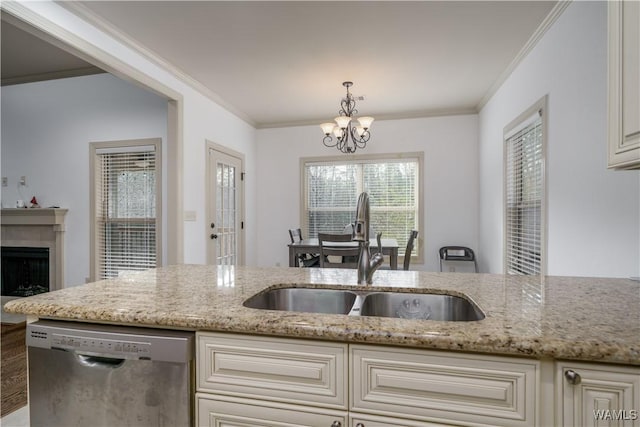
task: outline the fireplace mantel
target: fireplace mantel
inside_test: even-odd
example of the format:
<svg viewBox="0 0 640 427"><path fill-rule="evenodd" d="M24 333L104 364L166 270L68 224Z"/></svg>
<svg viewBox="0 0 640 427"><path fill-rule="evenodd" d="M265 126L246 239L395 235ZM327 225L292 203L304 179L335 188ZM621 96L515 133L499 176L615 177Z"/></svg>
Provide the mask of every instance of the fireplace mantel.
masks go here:
<svg viewBox="0 0 640 427"><path fill-rule="evenodd" d="M1 215L0 222L4 225L63 225L65 216L68 210L69 209L53 208L3 208L1 211Z"/></svg>
<svg viewBox="0 0 640 427"><path fill-rule="evenodd" d="M65 219L68 209L56 208L2 208L0 212L0 219L1 241L2 246L21 247L44 247L49 248L50 284L50 290L62 289L64 285L64 247Z"/></svg>

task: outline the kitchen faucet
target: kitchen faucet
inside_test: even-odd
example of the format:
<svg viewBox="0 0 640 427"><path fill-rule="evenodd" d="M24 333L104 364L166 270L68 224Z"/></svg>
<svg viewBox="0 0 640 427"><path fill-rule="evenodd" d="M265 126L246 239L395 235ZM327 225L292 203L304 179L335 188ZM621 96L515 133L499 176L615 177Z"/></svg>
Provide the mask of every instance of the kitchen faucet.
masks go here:
<svg viewBox="0 0 640 427"><path fill-rule="evenodd" d="M383 258L380 241L380 235L378 235L378 240L379 252L371 255L369 248L369 209L370 211L369 197L366 192L362 192L359 197L357 204L353 241L359 242L359 255L357 273L358 284L363 285L371 284L373 275L376 270L383 263Z"/></svg>

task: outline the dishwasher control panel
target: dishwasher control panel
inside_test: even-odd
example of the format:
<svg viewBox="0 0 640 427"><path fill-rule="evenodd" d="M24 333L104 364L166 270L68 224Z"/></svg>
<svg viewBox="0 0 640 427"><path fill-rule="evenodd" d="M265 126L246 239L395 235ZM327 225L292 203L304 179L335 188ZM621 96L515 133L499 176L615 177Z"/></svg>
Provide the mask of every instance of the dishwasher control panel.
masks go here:
<svg viewBox="0 0 640 427"><path fill-rule="evenodd" d="M106 354L123 357L127 356L135 358L150 358L151 344L147 342L128 341L94 338L83 336L66 335L54 333L51 338L51 347L66 350L72 350L80 353L93 354Z"/></svg>
<svg viewBox="0 0 640 427"><path fill-rule="evenodd" d="M194 356L194 332L132 327L113 325L107 325L58 321L40 320L27 325L27 332L26 343L28 347L65 350L85 355L127 359L135 359L174 362L181 362L193 360Z"/></svg>

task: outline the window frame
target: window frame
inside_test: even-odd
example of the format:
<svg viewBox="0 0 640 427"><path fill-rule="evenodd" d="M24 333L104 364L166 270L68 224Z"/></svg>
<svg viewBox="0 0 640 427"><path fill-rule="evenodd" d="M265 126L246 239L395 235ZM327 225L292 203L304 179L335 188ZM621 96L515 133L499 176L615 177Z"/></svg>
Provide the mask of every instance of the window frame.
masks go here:
<svg viewBox="0 0 640 427"><path fill-rule="evenodd" d="M155 156L155 178L156 182L155 197L155 230L156 266L162 265L162 243L163 239L162 228L163 215L162 192L162 138L149 138L145 139L114 141L90 142L90 198L90 281L103 280L96 276L100 270L98 265L101 253L98 247L98 236L96 204L96 179L98 179L96 168L98 160L98 151L103 149L114 150L132 151L137 147L150 146L154 146Z"/></svg>
<svg viewBox="0 0 640 427"><path fill-rule="evenodd" d="M547 273L547 232L548 226L547 199L548 195L547 186L547 165L548 115L548 96L546 95L537 101L507 125L503 130L503 250L503 274L509 274L508 263L508 248L509 244L508 240L508 208L507 204L508 198L508 152L507 148L510 138L531 124L531 118L538 113L541 121L541 171L538 173L541 179L540 190L541 194L540 201L540 263L539 274L542 279Z"/></svg>
<svg viewBox="0 0 640 427"><path fill-rule="evenodd" d="M304 157L300 158L300 189L299 198L300 202L299 211L299 222L304 236L309 236L309 231L306 226L306 219L305 215L306 211L306 165L309 163L331 163L329 162L354 163L371 162L389 160L387 161L407 160L412 159L417 160L418 166L417 187L418 208L417 229L419 232L418 237L414 243L414 250L411 256L411 264L418 264L420 265L424 263L424 252L423 248L420 244L424 235L424 219L425 215L424 208L424 151L418 152L388 153L364 154L349 154L347 158L343 155L308 157ZM398 264L401 265L404 261L404 256L398 256ZM399 250L404 251L405 247L400 247ZM373 238L376 236L369 236Z"/></svg>

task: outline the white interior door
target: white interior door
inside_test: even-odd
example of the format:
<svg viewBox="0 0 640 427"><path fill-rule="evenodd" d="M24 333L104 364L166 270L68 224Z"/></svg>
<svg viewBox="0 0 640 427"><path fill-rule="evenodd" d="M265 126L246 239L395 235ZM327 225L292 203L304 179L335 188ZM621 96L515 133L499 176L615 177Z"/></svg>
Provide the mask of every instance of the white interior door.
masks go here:
<svg viewBox="0 0 640 427"><path fill-rule="evenodd" d="M242 231L244 225L242 221L242 159L229 154L212 147L208 145L208 212L207 231L209 235L207 253L207 260L208 264L231 266L243 264Z"/></svg>

